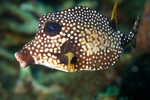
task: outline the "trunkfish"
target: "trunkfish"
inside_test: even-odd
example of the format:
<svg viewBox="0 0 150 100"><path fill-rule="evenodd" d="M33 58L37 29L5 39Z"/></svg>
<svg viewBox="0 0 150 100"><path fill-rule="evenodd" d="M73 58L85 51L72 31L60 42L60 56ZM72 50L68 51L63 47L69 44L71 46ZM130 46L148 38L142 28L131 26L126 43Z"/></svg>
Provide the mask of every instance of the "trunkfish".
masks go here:
<svg viewBox="0 0 150 100"><path fill-rule="evenodd" d="M116 29L115 15L114 11L110 20L97 11L93 10L86 6L77 6L72 8L71 8L57 12L44 14L39 20L38 25L38 30L36 35L34 39L23 47L21 51L15 53L15 57L20 64L20 66L25 67L29 65L34 64L43 65L50 68L59 70L67 72L73 72L85 70L89 70L93 71L97 70L106 69L116 63L123 52L126 45L131 42L136 38L139 21L139 14L136 20L131 31L127 34L126 34Z"/></svg>

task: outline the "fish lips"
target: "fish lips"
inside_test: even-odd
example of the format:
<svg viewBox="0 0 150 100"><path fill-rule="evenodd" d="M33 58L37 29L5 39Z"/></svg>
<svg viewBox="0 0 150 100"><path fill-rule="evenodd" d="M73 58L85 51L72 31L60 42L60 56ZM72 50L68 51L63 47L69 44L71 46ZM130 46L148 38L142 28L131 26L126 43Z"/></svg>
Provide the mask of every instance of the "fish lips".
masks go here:
<svg viewBox="0 0 150 100"><path fill-rule="evenodd" d="M27 67L27 66L35 63L34 58L33 59L32 54L31 56L28 50L25 51L27 52L20 51L15 53L14 55L16 59L20 64L20 66L24 68Z"/></svg>

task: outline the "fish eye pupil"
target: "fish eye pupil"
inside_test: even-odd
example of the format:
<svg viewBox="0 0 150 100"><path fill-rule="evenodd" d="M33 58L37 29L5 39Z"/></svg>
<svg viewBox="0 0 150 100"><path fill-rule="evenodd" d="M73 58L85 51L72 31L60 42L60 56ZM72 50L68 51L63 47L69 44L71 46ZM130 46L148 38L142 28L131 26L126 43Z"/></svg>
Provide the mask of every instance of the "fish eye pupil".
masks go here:
<svg viewBox="0 0 150 100"><path fill-rule="evenodd" d="M51 25L50 24L49 29L50 31L54 31L55 30L55 26Z"/></svg>
<svg viewBox="0 0 150 100"><path fill-rule="evenodd" d="M60 33L58 32L60 32L62 27L59 23L53 22L48 22L45 24L44 31L45 33L51 36L55 36L56 35Z"/></svg>

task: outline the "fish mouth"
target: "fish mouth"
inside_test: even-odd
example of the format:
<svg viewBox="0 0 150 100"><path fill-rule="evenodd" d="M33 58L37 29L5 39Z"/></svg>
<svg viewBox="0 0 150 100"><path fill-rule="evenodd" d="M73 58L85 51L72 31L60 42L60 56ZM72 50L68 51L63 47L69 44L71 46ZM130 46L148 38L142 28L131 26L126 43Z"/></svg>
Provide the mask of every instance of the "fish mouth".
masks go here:
<svg viewBox="0 0 150 100"><path fill-rule="evenodd" d="M22 55L18 52L17 51L14 55L16 59L20 64L21 67L25 68L27 66L27 62L26 61L22 59Z"/></svg>
<svg viewBox="0 0 150 100"><path fill-rule="evenodd" d="M21 51L20 52L16 52L14 55L17 61L19 62L20 66L24 68L28 66L29 65L34 64L34 61L35 63L33 56L32 58L32 54L31 56L27 50L25 53Z"/></svg>

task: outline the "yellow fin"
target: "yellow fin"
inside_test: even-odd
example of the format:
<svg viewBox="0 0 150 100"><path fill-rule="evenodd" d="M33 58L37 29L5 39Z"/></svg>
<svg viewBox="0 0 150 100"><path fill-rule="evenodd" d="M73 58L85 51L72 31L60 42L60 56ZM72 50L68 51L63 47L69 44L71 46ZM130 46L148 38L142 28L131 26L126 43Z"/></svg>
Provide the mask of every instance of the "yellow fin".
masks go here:
<svg viewBox="0 0 150 100"><path fill-rule="evenodd" d="M117 23L117 8L118 0L116 0L112 11L111 18L110 20L113 21L114 19L116 25Z"/></svg>
<svg viewBox="0 0 150 100"><path fill-rule="evenodd" d="M74 56L75 55L71 52L67 52L69 53L63 54L68 57L68 69L67 67L68 71L69 72L74 72L74 64L71 63L72 60Z"/></svg>

